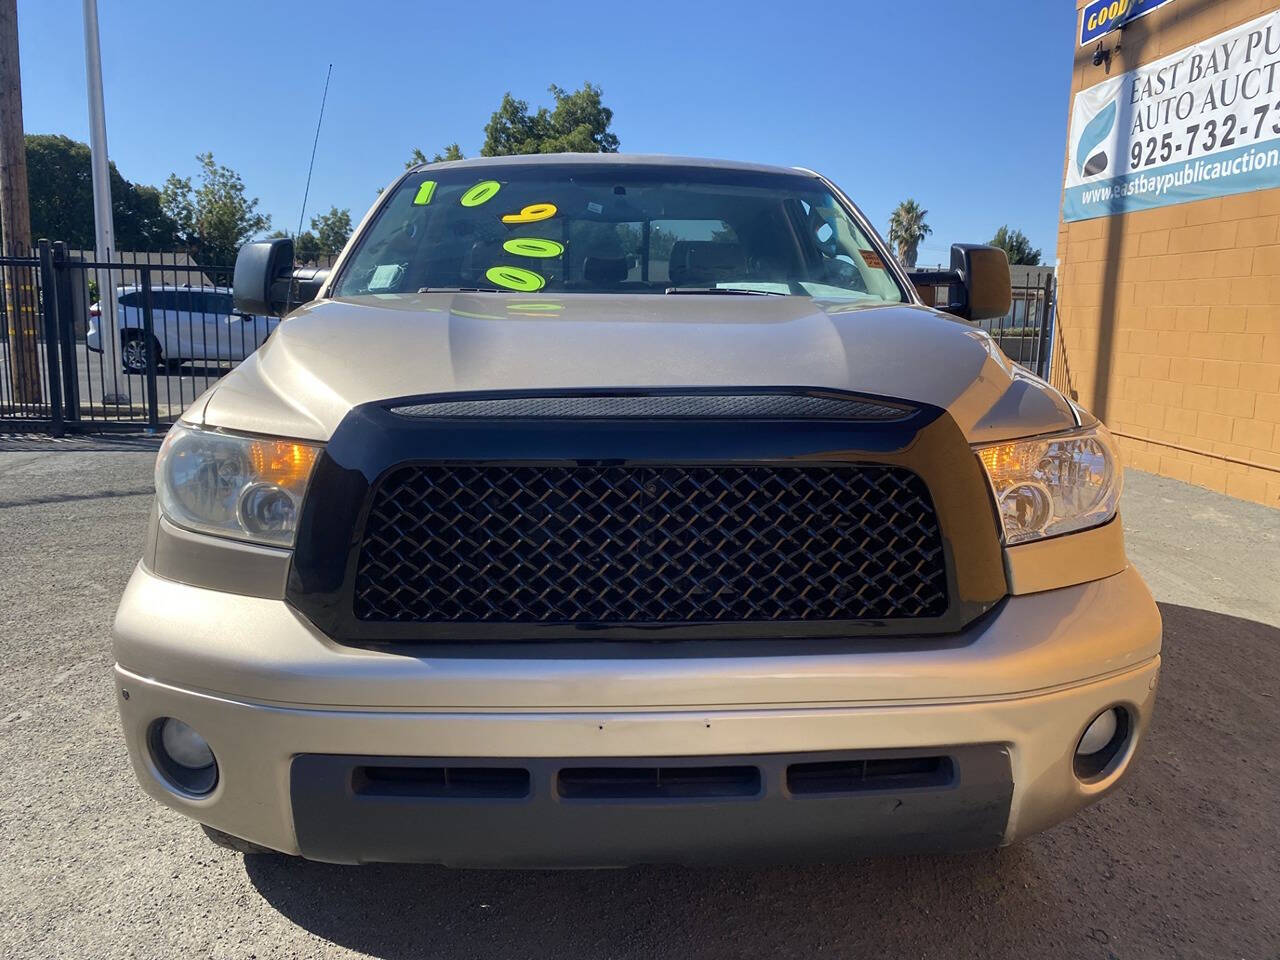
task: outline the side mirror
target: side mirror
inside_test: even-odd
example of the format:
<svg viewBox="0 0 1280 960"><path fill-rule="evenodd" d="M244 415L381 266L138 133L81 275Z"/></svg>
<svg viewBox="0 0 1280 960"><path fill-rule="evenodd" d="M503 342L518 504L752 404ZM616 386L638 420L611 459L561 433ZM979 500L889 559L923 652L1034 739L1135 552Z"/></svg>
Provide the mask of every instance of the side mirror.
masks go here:
<svg viewBox="0 0 1280 960"><path fill-rule="evenodd" d="M328 268L305 267L296 269L292 272L294 302L291 307L300 303L305 303L315 299L327 280L330 272Z"/></svg>
<svg viewBox="0 0 1280 960"><path fill-rule="evenodd" d="M235 311L245 314L280 316L289 310L291 277L294 257L294 245L291 239L281 238L272 240L247 244L238 252L233 275L233 300Z"/></svg>
<svg viewBox="0 0 1280 960"><path fill-rule="evenodd" d="M233 277L233 298L235 310L241 314L282 317L295 307L315 299L328 277L330 269L310 267L294 269L294 243L289 237L247 244L238 252Z"/></svg>
<svg viewBox="0 0 1280 960"><path fill-rule="evenodd" d="M964 304L953 304L950 311L966 319L975 321L1003 317L1010 311L1012 301L1010 271L1007 255L1003 249L994 246L974 244L953 244L951 248L951 270L958 275L964 298Z"/></svg>

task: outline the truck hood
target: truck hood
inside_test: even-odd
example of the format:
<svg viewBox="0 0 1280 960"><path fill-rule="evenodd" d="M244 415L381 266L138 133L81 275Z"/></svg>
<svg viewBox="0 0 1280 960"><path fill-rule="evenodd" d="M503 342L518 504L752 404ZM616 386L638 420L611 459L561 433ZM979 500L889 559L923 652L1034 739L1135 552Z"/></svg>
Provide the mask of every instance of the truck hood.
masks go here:
<svg viewBox="0 0 1280 960"><path fill-rule="evenodd" d="M313 302L284 320L264 346L221 381L187 416L209 426L326 441L352 407L372 401L448 392L613 387L723 387L788 386L837 389L929 404L947 409L972 442L994 441L1070 428L1078 422L1070 404L1052 387L1008 361L987 334L940 312L914 305L864 305L799 297L607 295L538 296L482 293L381 295Z"/></svg>

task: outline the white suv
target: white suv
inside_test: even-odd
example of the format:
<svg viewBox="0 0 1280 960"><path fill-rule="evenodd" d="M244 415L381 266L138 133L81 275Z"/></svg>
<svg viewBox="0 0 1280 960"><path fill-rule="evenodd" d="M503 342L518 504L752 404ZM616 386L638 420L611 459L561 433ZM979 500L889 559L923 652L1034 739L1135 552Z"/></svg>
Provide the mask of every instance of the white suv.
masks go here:
<svg viewBox="0 0 1280 960"><path fill-rule="evenodd" d="M157 370L186 361L241 361L261 345L279 322L277 318L240 313L234 310L232 294L229 290L206 287L176 286L153 286L151 290L152 332L150 345ZM120 356L124 373L144 374L147 369L147 338L144 321L144 291L135 285L117 288L116 323L120 338ZM100 352L101 319L99 306L95 305L91 312L86 341L88 348Z"/></svg>

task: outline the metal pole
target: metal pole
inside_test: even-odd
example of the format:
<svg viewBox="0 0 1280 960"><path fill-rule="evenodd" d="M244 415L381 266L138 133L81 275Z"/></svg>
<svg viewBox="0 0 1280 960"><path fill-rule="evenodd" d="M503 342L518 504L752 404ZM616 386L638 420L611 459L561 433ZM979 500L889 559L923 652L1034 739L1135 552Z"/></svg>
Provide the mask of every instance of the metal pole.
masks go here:
<svg viewBox="0 0 1280 960"><path fill-rule="evenodd" d="M1054 292L1054 286L1057 272L1056 267L1046 273L1043 291L1044 303L1042 316L1041 345L1041 364L1044 371L1042 375L1046 380L1052 380L1052 366L1055 342L1053 328L1056 318L1056 308Z"/></svg>
<svg viewBox="0 0 1280 960"><path fill-rule="evenodd" d="M3 235L4 251L11 257L35 257L31 248L28 184L23 123L16 0L0 0L0 231ZM13 401L17 404L40 405L41 387L39 369L39 317L34 285L35 267L13 263L1 270L8 329L8 360Z"/></svg>
<svg viewBox="0 0 1280 960"><path fill-rule="evenodd" d="M85 51L96 247L95 256L99 262L106 262L115 248L98 22L97 0L83 0ZM99 324L99 338L103 353L103 403L119 404L128 402L128 398L119 392L118 381L121 371L118 355L119 335L116 305L116 293L109 270L99 269L97 275L100 313Z"/></svg>
<svg viewBox="0 0 1280 960"><path fill-rule="evenodd" d="M59 329L60 325L58 287L51 244L47 239L41 239L38 243L41 279L41 287L44 310L44 324L50 413L52 420L52 433L56 438L64 435L64 413L62 404L59 362Z"/></svg>
<svg viewBox="0 0 1280 960"><path fill-rule="evenodd" d="M67 245L65 241L55 241L52 246L53 259L56 278L55 293L59 306L58 331L64 419L70 421L79 421L79 380L76 355L75 330L77 321L87 316L86 284L83 271L71 266Z"/></svg>
<svg viewBox="0 0 1280 960"><path fill-rule="evenodd" d="M148 433L154 433L158 425L158 408L156 374L156 358L152 296L151 273L149 265L141 268L141 291L143 311L143 345L146 352L145 374L146 378L146 398L148 414Z"/></svg>

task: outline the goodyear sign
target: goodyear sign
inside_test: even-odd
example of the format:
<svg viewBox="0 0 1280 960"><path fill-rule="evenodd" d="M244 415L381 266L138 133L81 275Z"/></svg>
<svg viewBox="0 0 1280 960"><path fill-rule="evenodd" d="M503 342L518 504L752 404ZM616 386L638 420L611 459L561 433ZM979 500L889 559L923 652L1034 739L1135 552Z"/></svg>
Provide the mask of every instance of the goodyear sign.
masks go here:
<svg viewBox="0 0 1280 960"><path fill-rule="evenodd" d="M1280 8L1261 17L1079 92L1073 102L1062 218L1068 222L1230 194L1280 187Z"/></svg>
<svg viewBox="0 0 1280 960"><path fill-rule="evenodd" d="M1093 0L1083 8L1080 30L1080 45L1085 45L1137 18L1146 15L1171 0Z"/></svg>

